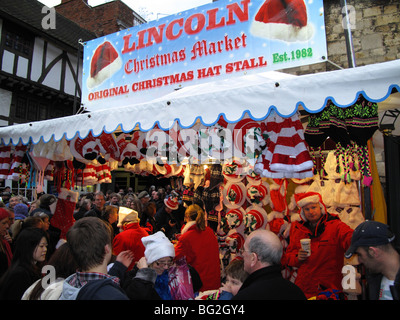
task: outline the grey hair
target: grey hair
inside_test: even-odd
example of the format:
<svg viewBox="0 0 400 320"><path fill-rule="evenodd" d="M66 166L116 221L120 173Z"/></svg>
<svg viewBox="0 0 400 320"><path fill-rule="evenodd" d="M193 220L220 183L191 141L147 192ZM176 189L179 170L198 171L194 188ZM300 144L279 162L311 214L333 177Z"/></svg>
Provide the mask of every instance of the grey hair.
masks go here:
<svg viewBox="0 0 400 320"><path fill-rule="evenodd" d="M270 265L279 265L282 257L283 249L282 245L277 245L274 243L266 242L261 239L261 237L255 236L249 240L249 251L257 254L259 261L263 263L267 263Z"/></svg>

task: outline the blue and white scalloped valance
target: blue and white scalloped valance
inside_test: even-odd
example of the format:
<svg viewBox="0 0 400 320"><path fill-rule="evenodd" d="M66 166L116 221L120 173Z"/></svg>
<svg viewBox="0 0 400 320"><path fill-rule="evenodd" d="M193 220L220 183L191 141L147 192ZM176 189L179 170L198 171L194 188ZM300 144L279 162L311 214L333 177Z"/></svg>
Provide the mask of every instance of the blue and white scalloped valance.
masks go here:
<svg viewBox="0 0 400 320"><path fill-rule="evenodd" d="M235 123L246 117L256 120L263 120L274 110L283 117L291 117L300 107L311 113L321 112L330 98L339 107L347 107L355 103L359 94L363 94L368 100L379 103L383 106L393 89L400 91L400 60L353 68L300 76L294 76L276 72L270 72L251 75L204 84L189 86L161 98L146 103L126 105L126 106L66 117L11 126L0 128L0 138L3 145L31 144L37 144L41 139L45 144L51 140L58 141L62 139L71 140L76 136L84 138L91 134L96 137L103 133L110 133L118 131L129 132L138 129L145 132L157 127L165 131L177 124L182 128L189 128L199 122L204 126L214 125L222 116L227 123Z"/></svg>

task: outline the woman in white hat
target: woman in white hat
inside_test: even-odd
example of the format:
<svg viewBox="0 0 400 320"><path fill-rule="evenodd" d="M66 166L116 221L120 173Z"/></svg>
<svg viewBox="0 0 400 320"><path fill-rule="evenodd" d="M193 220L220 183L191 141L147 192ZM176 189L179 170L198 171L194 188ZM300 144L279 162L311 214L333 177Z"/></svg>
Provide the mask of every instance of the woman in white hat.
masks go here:
<svg viewBox="0 0 400 320"><path fill-rule="evenodd" d="M163 232L159 231L154 234L142 238L141 240L145 248L144 257L140 259L135 268L127 276L128 279L124 282L123 287L128 297L132 300L172 300L168 285L168 270L173 264L173 260L175 256L175 250L173 245Z"/></svg>

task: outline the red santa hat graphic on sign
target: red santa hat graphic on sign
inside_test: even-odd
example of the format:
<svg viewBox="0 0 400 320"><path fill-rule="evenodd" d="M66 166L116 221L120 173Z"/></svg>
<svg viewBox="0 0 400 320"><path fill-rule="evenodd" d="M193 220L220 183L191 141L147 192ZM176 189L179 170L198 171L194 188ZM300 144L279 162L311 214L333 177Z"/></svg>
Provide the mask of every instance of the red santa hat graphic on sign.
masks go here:
<svg viewBox="0 0 400 320"><path fill-rule="evenodd" d="M307 9L304 0L266 0L257 13L251 27L251 33L255 36L271 39L276 39L289 42L300 41L307 41L314 35L314 26L308 21L307 14Z"/></svg>
<svg viewBox="0 0 400 320"><path fill-rule="evenodd" d="M95 51L92 57L90 67L90 75L87 80L87 84L88 88L93 88L99 85L109 78L117 71L122 67L122 61L117 51L109 41L105 41L105 42L98 46Z"/></svg>

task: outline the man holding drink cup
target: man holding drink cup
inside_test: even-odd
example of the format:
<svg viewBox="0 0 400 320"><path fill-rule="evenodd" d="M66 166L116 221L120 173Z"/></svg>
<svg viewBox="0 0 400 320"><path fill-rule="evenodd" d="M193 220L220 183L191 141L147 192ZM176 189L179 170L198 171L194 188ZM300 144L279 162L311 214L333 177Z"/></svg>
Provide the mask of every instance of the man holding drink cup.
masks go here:
<svg viewBox="0 0 400 320"><path fill-rule="evenodd" d="M326 208L319 193L311 192L295 195L300 217L300 221L293 222L290 231L290 241L282 260L282 264L298 268L295 283L305 294L307 298L315 297L322 291L321 288L343 290L341 286L342 276L341 272L344 261L344 254L350 245L353 231L350 227L340 220L338 216L327 212Z"/></svg>

